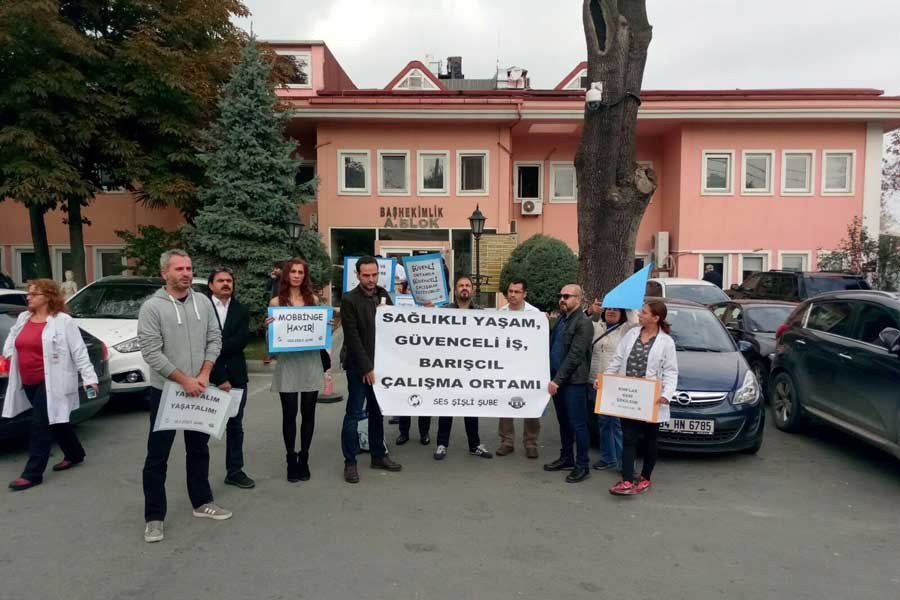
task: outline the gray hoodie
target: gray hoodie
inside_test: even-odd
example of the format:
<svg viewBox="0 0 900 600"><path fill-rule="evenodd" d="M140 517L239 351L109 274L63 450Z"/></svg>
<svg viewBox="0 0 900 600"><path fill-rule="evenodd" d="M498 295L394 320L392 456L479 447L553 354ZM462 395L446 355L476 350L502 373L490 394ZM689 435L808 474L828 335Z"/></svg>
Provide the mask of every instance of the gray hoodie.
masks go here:
<svg viewBox="0 0 900 600"><path fill-rule="evenodd" d="M221 348L221 333L213 305L208 298L191 290L185 302L178 301L168 293L165 288L161 288L141 305L138 320L138 337L142 356L150 367L150 385L160 390L170 375L177 369L190 377L196 377L205 361L215 362Z"/></svg>

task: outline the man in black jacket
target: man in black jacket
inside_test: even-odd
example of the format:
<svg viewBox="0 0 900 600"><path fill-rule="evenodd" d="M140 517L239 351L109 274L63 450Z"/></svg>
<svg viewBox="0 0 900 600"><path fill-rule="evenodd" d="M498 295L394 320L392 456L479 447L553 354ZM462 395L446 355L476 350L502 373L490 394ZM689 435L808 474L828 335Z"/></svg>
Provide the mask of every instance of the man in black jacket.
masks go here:
<svg viewBox="0 0 900 600"><path fill-rule="evenodd" d="M583 294L580 286L572 284L563 287L559 296L559 317L551 335L550 350L551 381L548 386L548 391L553 398L560 429L561 445L560 458L543 466L546 471L573 470L565 479L570 483L581 482L589 477L589 435L587 427L587 410L585 402L589 380L593 331L592 323L580 308ZM573 457L573 444L577 454Z"/></svg>
<svg viewBox="0 0 900 600"><path fill-rule="evenodd" d="M341 444L345 462L344 477L348 483L359 483L356 455L359 450L357 427L364 401L366 403L368 415L368 433L372 468L394 471L401 471L401 465L392 461L385 451L383 417L374 392L375 314L379 304L392 304L389 292L377 284L379 268L376 259L365 255L356 262L356 270L359 286L341 296L341 319L344 339L341 357L348 381L348 396L341 434Z"/></svg>
<svg viewBox="0 0 900 600"><path fill-rule="evenodd" d="M212 301L222 333L222 349L213 367L210 378L210 382L226 392L233 388L244 389L237 415L229 419L226 428L226 474L225 483L245 489L255 488L255 482L243 472L243 433L242 423L247 397L248 374L244 351L249 339L249 310L234 298L234 278L232 272L223 266L213 270L208 279Z"/></svg>

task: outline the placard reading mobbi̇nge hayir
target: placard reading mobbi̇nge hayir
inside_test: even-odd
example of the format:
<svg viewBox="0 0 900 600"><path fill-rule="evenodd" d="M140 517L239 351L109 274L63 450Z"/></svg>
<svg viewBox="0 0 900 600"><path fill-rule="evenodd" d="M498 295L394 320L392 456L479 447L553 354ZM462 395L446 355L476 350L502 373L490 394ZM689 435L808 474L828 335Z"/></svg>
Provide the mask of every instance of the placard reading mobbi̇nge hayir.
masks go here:
<svg viewBox="0 0 900 600"><path fill-rule="evenodd" d="M331 341L331 323L333 308L329 306L305 306L303 307L268 307L268 316L274 319L269 325L268 345L270 353L314 350L319 349L330 349Z"/></svg>

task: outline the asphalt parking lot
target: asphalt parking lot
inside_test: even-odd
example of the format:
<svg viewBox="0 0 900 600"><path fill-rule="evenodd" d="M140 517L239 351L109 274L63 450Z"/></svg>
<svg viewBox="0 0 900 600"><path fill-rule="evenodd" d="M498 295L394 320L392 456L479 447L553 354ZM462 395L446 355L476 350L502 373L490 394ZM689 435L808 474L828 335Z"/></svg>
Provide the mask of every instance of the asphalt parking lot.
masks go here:
<svg viewBox="0 0 900 600"><path fill-rule="evenodd" d="M402 473L373 472L362 459L360 485L343 483L339 433L344 404L320 404L310 461L312 481L292 484L285 480L278 400L268 389L269 375L252 375L246 421L246 470L258 483L253 491L224 486L224 442L211 442L211 478L217 502L236 513L228 522L193 519L185 488L183 442L176 441L169 467L169 511L163 543L143 543L141 472L148 426L147 413L133 403L113 406L77 428L88 455L86 464L66 473L47 473L43 485L21 493L0 492L0 586L2 598L130 599L135 598L273 599L292 598L609 598L621 593L630 598L900 598L900 461L821 426L804 435L788 435L769 427L759 456L662 456L649 495L622 499L606 493L615 475L595 472L585 483L565 484L564 475L542 472L541 464L556 457L559 440L554 416L545 416L540 460L527 460L520 448L511 456L486 460L467 455L461 419L455 425L448 459L438 464L418 442L414 423L412 443L395 448L396 426L386 426L393 458L404 465ZM0 450L0 479L12 480L24 465L26 450L20 445ZM492 450L496 444L496 419L481 422L482 439Z"/></svg>

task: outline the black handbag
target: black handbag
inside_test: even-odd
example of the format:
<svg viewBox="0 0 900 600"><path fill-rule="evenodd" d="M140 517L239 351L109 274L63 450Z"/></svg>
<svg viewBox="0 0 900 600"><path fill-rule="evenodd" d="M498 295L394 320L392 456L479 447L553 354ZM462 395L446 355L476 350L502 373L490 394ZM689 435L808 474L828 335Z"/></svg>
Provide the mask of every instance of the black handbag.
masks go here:
<svg viewBox="0 0 900 600"><path fill-rule="evenodd" d="M330 354L324 349L320 349L320 356L322 365L324 372L330 369L332 365L331 358Z"/></svg>

